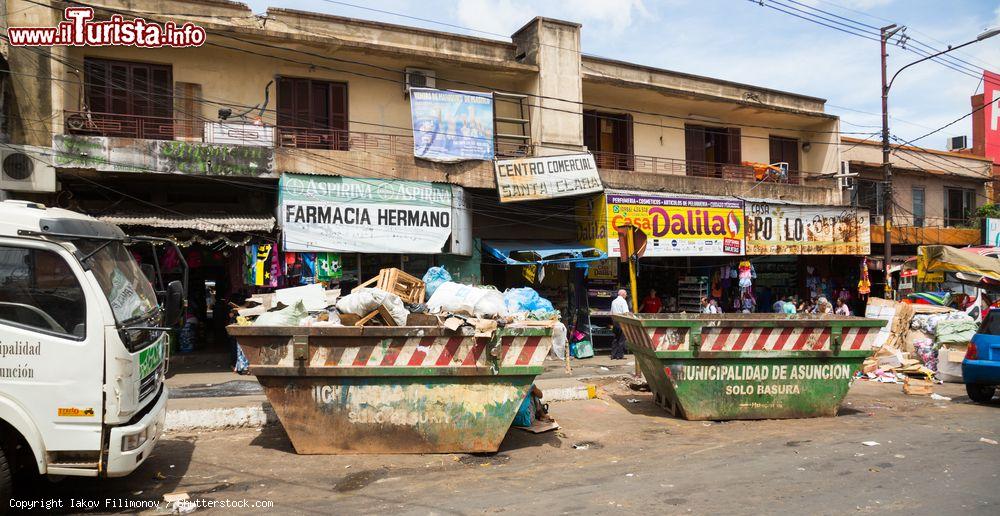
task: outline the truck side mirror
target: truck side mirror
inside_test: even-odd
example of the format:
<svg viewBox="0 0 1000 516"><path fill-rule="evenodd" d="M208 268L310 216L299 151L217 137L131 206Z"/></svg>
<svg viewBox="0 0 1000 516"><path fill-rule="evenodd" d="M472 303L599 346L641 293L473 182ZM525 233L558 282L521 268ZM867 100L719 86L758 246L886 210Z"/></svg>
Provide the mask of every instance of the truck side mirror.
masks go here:
<svg viewBox="0 0 1000 516"><path fill-rule="evenodd" d="M165 316L164 325L169 326L173 326L178 323L182 312L184 300L184 296L182 283L177 280L173 280L167 286L167 291L165 303Z"/></svg>

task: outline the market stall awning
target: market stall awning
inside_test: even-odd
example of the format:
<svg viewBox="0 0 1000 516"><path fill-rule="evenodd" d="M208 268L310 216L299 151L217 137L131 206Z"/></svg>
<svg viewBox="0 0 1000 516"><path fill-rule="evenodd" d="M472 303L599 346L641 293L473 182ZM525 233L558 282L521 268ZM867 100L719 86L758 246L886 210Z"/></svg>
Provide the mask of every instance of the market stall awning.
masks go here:
<svg viewBox="0 0 1000 516"><path fill-rule="evenodd" d="M919 247L924 259L922 264L926 272L940 272L963 273L994 281L1000 281L1000 258L985 256L976 251L971 252L968 250L939 245Z"/></svg>
<svg viewBox="0 0 1000 516"><path fill-rule="evenodd" d="M275 228L275 217L265 215L258 216L214 215L164 215L142 214L114 214L97 217L102 221L124 226L139 226L169 229L180 229L224 233L256 231L269 232Z"/></svg>
<svg viewBox="0 0 1000 516"><path fill-rule="evenodd" d="M604 251L575 242L522 241L514 240L487 240L482 242L484 250L498 260L508 265L542 265L552 263L588 262L605 259L607 255Z"/></svg>

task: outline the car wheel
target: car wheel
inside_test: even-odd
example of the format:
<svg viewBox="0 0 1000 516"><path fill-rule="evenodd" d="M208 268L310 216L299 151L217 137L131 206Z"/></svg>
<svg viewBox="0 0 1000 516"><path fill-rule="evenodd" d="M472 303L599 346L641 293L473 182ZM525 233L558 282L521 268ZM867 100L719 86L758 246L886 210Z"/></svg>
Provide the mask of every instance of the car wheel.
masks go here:
<svg viewBox="0 0 1000 516"><path fill-rule="evenodd" d="M980 403L986 403L992 400L992 399L996 390L995 386L979 384L966 384L966 389L969 397L972 401Z"/></svg>

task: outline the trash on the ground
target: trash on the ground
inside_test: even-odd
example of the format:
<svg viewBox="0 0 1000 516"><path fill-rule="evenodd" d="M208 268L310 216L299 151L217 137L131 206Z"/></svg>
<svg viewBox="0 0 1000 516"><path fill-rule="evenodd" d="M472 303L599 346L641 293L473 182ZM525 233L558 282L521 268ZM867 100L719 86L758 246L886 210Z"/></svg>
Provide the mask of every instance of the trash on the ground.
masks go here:
<svg viewBox="0 0 1000 516"><path fill-rule="evenodd" d="M167 478L161 473L162 472L157 471L153 476L153 479L156 480L163 480Z"/></svg>
<svg viewBox="0 0 1000 516"><path fill-rule="evenodd" d="M880 445L879 444L879 443L875 441L865 441L860 444L863 444L865 446L870 446L868 447Z"/></svg>
<svg viewBox="0 0 1000 516"><path fill-rule="evenodd" d="M575 444L572 446L574 449L581 450L585 450L590 448L590 444L588 443L584 443L582 444Z"/></svg>
<svg viewBox="0 0 1000 516"><path fill-rule="evenodd" d="M171 513L176 514L189 514L193 512L197 509L197 505L195 502L188 500L180 500L170 503Z"/></svg>
<svg viewBox="0 0 1000 516"><path fill-rule="evenodd" d="M628 477L632 477L635 475L632 473L628 473L624 476Z"/></svg>
<svg viewBox="0 0 1000 516"><path fill-rule="evenodd" d="M997 445L998 441L991 439L983 437L981 437L978 441L993 445Z"/></svg>
<svg viewBox="0 0 1000 516"><path fill-rule="evenodd" d="M605 371L610 371L610 369L608 367L602 366L601 365L600 370Z"/></svg>
<svg viewBox="0 0 1000 516"><path fill-rule="evenodd" d="M537 434L559 429L560 427L558 423L554 420L548 421L537 419L529 426L512 426L515 428L532 433Z"/></svg>
<svg viewBox="0 0 1000 516"><path fill-rule="evenodd" d="M630 398L626 400L628 401L626 402L631 403L639 403L640 401L639 399L631 398Z"/></svg>
<svg viewBox="0 0 1000 516"><path fill-rule="evenodd" d="M940 395L936 393L932 393L930 397L931 397L932 400L943 401L950 401L953 399L952 398Z"/></svg>
<svg viewBox="0 0 1000 516"><path fill-rule="evenodd" d="M188 500L190 497L187 492L172 492L163 495L163 502L169 503L184 500Z"/></svg>
<svg viewBox="0 0 1000 516"><path fill-rule="evenodd" d="M932 391L934 385L932 381L925 379L916 378L908 376L904 379L903 390L905 394L910 395L929 396L934 393Z"/></svg>

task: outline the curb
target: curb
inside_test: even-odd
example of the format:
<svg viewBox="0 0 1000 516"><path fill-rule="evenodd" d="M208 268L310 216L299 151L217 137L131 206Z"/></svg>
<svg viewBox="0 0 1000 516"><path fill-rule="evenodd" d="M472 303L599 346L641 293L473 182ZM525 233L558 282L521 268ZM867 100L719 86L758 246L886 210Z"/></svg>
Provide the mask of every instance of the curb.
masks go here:
<svg viewBox="0 0 1000 516"><path fill-rule="evenodd" d="M220 430L238 428L258 428L279 422L269 402L262 402L240 407L209 409L193 409L167 410L164 431L193 431ZM593 399L597 397L597 389L595 385L582 385L577 386L545 389L543 401L550 402Z"/></svg>
<svg viewBox="0 0 1000 516"><path fill-rule="evenodd" d="M196 409L168 410L166 415L164 431L216 430L236 428L257 428L278 422L277 417L270 405L266 402L241 407L210 409Z"/></svg>
<svg viewBox="0 0 1000 516"><path fill-rule="evenodd" d="M550 402L580 400L593 399L597 397L597 389L595 385L590 384L582 385L579 386L543 389L543 402Z"/></svg>

